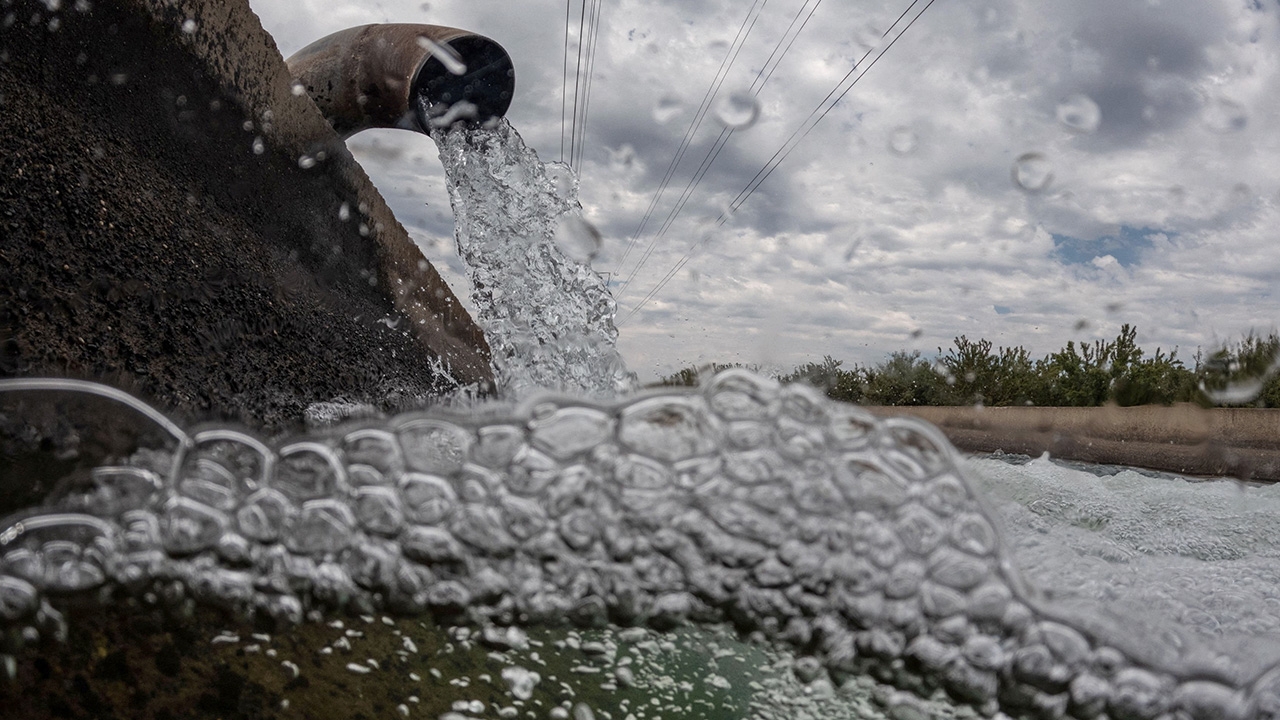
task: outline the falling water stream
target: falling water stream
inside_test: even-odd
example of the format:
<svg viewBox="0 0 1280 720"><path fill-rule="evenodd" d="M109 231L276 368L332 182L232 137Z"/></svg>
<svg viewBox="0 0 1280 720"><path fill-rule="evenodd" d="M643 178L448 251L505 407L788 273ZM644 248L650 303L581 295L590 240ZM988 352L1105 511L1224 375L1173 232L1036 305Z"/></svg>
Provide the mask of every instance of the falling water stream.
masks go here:
<svg viewBox="0 0 1280 720"><path fill-rule="evenodd" d="M592 244L592 229L582 221L575 176L566 165L542 163L505 118L480 127L456 127L439 138L440 152L455 218L457 248L468 269L476 315L491 346L496 381L505 397L518 400L540 390L552 390L605 399L633 390L636 382L616 351L615 302L602 279L588 264L571 255L572 247Z"/></svg>
<svg viewBox="0 0 1280 720"><path fill-rule="evenodd" d="M459 700L444 718L862 717L1012 716L1138 719L1280 718L1279 645L1264 643L1280 615L1280 497L1273 490L1122 473L1105 478L1036 461L1018 467L995 460L962 461L935 429L914 421L885 419L740 369L720 373L696 389L623 394L633 382L614 350L613 301L591 267L560 252L554 239L564 217L580 213L571 176L556 180L504 121L489 129L452 130L439 143L457 218L459 251L469 264L478 314L493 347L496 375L519 404L477 408L465 414L430 409L271 443L232 427L180 428L136 400L115 396L155 424L167 441L62 487L39 506L0 521L0 622L10 643L63 634L68 597L193 601L290 622L337 622L331 652L349 652L363 632L342 628L341 617L431 618L455 624L449 652L479 643L507 659L490 680L504 689L504 707ZM596 677L606 699L587 702L566 690L563 706L525 705L538 685L550 686L547 642L582 653L582 662L562 672ZM697 697L678 665L709 661L717 672L697 671L708 694ZM353 656L346 668L359 677L383 668ZM741 706L714 691L735 685L753 698ZM105 393L91 385L49 380L54 389ZM1126 603L1106 606L1127 585L1138 589ZM552 637L541 629L565 624L580 629ZM406 657L421 650L407 632L401 649Z"/></svg>

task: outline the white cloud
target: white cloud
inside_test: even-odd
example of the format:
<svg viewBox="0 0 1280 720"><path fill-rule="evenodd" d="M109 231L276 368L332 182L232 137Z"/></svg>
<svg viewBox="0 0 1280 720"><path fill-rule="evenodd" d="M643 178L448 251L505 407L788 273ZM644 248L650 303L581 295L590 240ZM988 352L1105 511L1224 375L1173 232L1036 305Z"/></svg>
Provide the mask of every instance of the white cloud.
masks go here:
<svg viewBox="0 0 1280 720"><path fill-rule="evenodd" d="M705 235L686 266L622 329L621 350L645 378L694 361L794 364L829 354L850 362L876 362L897 348L933 351L961 333L1046 354L1069 340L1107 337L1126 321L1137 324L1145 345L1193 349L1278 324L1280 299L1272 289L1279 274L1280 137L1267 120L1280 116L1280 30L1275 5L1253 8L1233 0L1043 3L1026 0L935 3L724 225L713 222L845 74L875 28L886 29L907 2L825 0L760 94L762 114L755 126L735 132L621 299L623 316ZM619 0L605 3L581 174L583 205L607 238L596 268L614 272L749 7L747 3ZM324 34L364 22L430 22L462 26L493 37L511 52L517 69L517 96L508 117L545 160L560 157L564 3L436 0L425 13L420 2L253 1L253 6L286 55ZM416 239L448 241L448 200L430 139L387 131L353 137L352 148ZM773 0L755 24L722 90L749 88L803 1ZM625 281L722 129L709 115L620 273ZM1057 105L1078 93L1090 97L1102 112L1097 131L1083 134L1058 122ZM1019 190L1011 176L1016 157L1041 152L1054 177L1038 194ZM460 283L449 241L426 248L451 282ZM672 94L682 99L681 112L661 123L652 111Z"/></svg>

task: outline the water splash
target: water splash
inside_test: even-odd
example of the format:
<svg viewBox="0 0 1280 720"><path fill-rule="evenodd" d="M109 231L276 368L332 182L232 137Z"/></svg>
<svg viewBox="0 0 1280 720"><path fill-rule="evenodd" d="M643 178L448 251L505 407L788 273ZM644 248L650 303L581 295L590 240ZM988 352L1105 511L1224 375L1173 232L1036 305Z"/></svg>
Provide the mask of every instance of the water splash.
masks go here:
<svg viewBox="0 0 1280 720"><path fill-rule="evenodd" d="M1220 657L1203 664L1194 655L1153 657L1148 638L1117 621L1070 618L1035 599L1015 572L990 516L937 431L913 420L880 420L800 386L782 386L744 370L717 374L697 392L667 391L611 405L544 396L509 414L483 410L461 418L424 411L272 445L226 427L179 434L178 449L128 466L103 467L35 509L0 522L0 623L9 639L60 631L59 599L114 590L139 593L158 587L216 605L298 621L310 610L340 608L463 617L482 625L561 623L655 627L732 621L741 632L758 634L813 658L834 680L869 675L921 696L938 690L985 713L1087 718L1273 718L1280 705L1280 674Z"/></svg>
<svg viewBox="0 0 1280 720"><path fill-rule="evenodd" d="M458 251L468 266L477 318L491 346L495 375L501 392L514 400L546 388L605 399L634 389L635 380L616 351L615 303L602 278L585 263L566 256L555 237L563 222L582 222L575 179L564 182L567 168L544 165L504 118L483 127L460 123L437 137L455 218Z"/></svg>

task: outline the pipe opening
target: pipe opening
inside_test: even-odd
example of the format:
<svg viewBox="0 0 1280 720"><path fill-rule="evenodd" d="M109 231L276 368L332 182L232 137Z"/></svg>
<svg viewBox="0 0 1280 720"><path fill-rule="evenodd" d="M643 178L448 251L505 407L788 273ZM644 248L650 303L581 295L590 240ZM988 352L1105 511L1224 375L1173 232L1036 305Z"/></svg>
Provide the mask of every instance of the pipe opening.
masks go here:
<svg viewBox="0 0 1280 720"><path fill-rule="evenodd" d="M414 105L412 109L423 132L429 134L437 128L449 125L458 120L471 120L482 123L505 114L512 101L515 74L511 58L500 45L487 38L472 35L451 39L447 43L466 63L466 72L455 76L436 56L428 56L414 77L411 95Z"/></svg>

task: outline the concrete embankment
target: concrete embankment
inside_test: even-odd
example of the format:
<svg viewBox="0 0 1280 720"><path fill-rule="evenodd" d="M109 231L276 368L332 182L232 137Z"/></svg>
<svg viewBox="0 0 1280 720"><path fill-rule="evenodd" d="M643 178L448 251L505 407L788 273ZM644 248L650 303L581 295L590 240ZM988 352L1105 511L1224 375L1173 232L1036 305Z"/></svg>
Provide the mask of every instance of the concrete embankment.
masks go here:
<svg viewBox="0 0 1280 720"><path fill-rule="evenodd" d="M296 91L278 49L244 0L96 0L91 3L15 0L0 11L0 238L0 376L67 376L100 381L126 389L187 420L236 419L269 432L296 427L309 403L335 399L379 403L438 394L462 384L492 382L485 339L306 94Z"/></svg>
<svg viewBox="0 0 1280 720"><path fill-rule="evenodd" d="M260 433L283 433L298 427L308 404L340 398L393 406L471 383L492 382L484 338L305 93L295 94L281 55L244 0L6 0L0 6L0 377L56 376L93 380L130 391L190 425L204 419L237 419ZM0 658L12 654L0 675L0 717L14 718L368 717L394 715L381 692L353 702L339 680L325 681L310 668L287 689L295 710L268 676L210 654L209 639L226 628L246 637L261 628L238 616L204 608L179 612L179 592L155 605L103 594L100 607L58 606L71 621L66 642L31 642L27 635L0 637ZM0 518L36 505L60 483L83 481L89 468L131 452L147 424L116 406L44 391L0 396ZM325 625L309 624L281 636L299 648L292 658L316 657Z"/></svg>
<svg viewBox="0 0 1280 720"><path fill-rule="evenodd" d="M971 452L1003 452L1036 455L1047 452L1056 457L1087 462L1128 465L1198 476L1232 476L1255 481L1280 482L1280 409L1232 408L1202 408L1192 405L1084 408L1066 407L869 407L870 411L880 416L907 415L921 418L939 427L957 448Z"/></svg>

